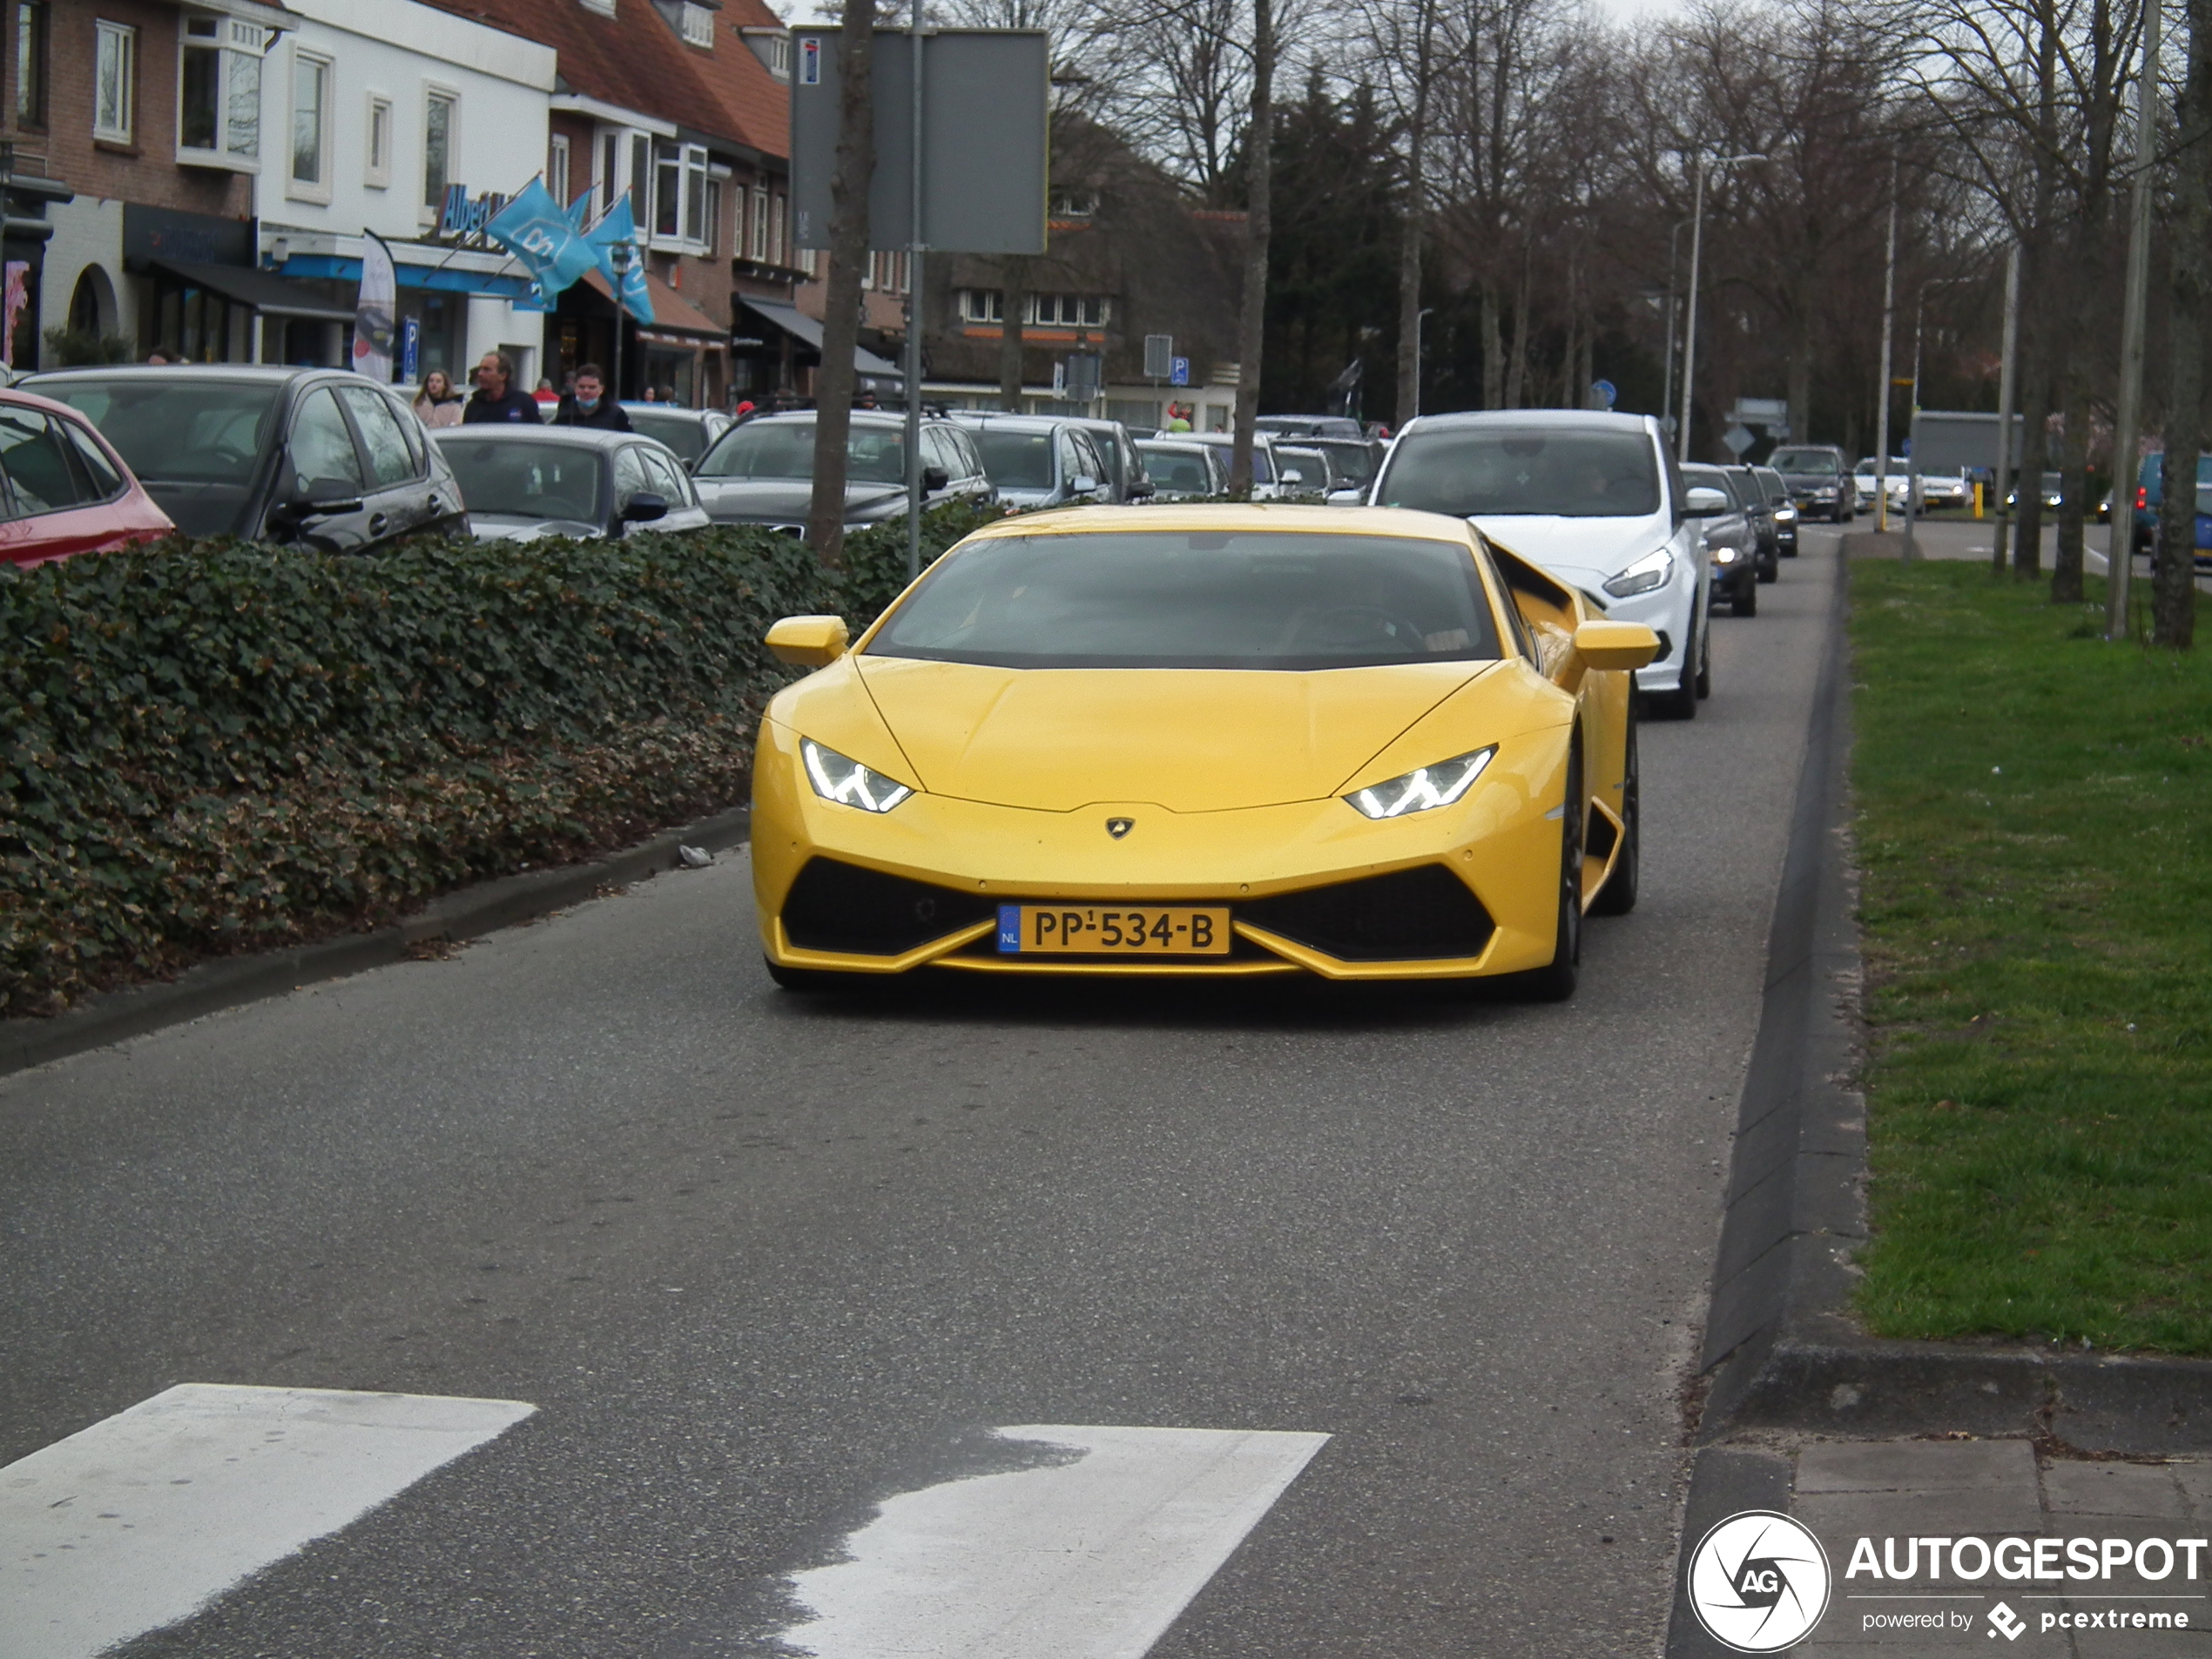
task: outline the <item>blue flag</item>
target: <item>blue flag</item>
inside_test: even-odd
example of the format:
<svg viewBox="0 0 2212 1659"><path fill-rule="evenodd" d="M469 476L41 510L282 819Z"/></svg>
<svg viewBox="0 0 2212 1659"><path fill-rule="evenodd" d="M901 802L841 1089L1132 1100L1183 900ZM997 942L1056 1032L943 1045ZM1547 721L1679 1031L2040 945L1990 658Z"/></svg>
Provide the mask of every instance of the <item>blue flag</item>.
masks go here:
<svg viewBox="0 0 2212 1659"><path fill-rule="evenodd" d="M651 324L656 318L646 285L644 258L639 249L630 198L627 192L587 234L586 239L596 253L597 266L611 293L617 293L622 305L639 324ZM625 243L631 246L628 264L618 279L610 251L615 245Z"/></svg>
<svg viewBox="0 0 2212 1659"><path fill-rule="evenodd" d="M515 256L525 266L540 296L548 302L599 263L594 251L570 220L564 210L539 181L535 179L485 225L485 233Z"/></svg>

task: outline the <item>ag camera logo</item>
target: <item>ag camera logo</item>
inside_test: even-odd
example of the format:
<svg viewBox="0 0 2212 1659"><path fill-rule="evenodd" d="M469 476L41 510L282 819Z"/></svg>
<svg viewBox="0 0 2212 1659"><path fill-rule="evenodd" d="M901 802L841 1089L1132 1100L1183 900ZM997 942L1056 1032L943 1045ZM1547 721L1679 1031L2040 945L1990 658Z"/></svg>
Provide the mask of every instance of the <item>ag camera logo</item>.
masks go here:
<svg viewBox="0 0 2212 1659"><path fill-rule="evenodd" d="M1810 1530L1790 1516L1771 1511L1742 1511L1721 1521L1706 1534L1691 1557L1686 1587L1690 1605L1700 1623L1713 1638L1734 1651L1758 1654L1778 1652L1802 1640L1818 1623L1831 1599L1831 1571L1824 1548Z"/></svg>

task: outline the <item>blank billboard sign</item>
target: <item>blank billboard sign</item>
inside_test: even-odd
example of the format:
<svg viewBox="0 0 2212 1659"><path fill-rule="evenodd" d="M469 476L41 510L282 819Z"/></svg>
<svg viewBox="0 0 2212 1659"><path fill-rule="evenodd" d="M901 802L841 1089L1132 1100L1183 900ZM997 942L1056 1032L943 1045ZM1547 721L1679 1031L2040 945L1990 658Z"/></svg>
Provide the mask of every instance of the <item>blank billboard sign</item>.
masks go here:
<svg viewBox="0 0 2212 1659"><path fill-rule="evenodd" d="M1049 172L1047 36L1040 30L945 30L923 35L923 246L933 250L981 253L1036 254L1044 252ZM795 243L805 249L829 246L832 179L839 125L840 30L807 28L794 31L791 157ZM869 246L878 249L902 249L911 241L914 38L906 31L878 30L873 39L875 163L869 196Z"/></svg>
<svg viewBox="0 0 2212 1659"><path fill-rule="evenodd" d="M1993 413L1923 410L1919 410L1914 431L1916 455L1921 472L1940 475L1962 471L1993 471L1995 466L2000 418ZM2019 464L2024 440L2023 416L2014 414L2009 452L2015 469Z"/></svg>

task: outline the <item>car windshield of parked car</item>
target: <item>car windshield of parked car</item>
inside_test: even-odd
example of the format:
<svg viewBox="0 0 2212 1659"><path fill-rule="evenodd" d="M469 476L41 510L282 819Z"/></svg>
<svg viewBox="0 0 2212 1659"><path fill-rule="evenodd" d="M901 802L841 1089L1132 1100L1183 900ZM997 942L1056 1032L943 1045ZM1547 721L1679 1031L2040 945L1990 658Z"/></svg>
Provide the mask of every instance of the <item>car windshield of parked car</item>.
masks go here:
<svg viewBox="0 0 2212 1659"><path fill-rule="evenodd" d="M1401 440L1383 485L1383 504L1463 516L1547 516L1573 517L1645 516L1659 511L1661 493L1656 452L1643 431L1486 426L1415 432Z"/></svg>
<svg viewBox="0 0 2212 1659"><path fill-rule="evenodd" d="M31 388L68 404L94 423L143 482L246 485L253 476L273 421L280 389L273 384L195 381L172 371L145 370L107 378L61 380Z"/></svg>
<svg viewBox="0 0 2212 1659"><path fill-rule="evenodd" d="M1684 489L1701 487L1718 489L1729 499L1732 509L1740 509L1743 504L1742 495L1736 486L1736 481L1723 469L1714 466L1692 464L1681 469Z"/></svg>
<svg viewBox="0 0 2212 1659"><path fill-rule="evenodd" d="M1179 531L1053 535L984 539L940 562L867 647L869 654L1020 668L1163 668L1306 671L1448 660L1490 660L1500 655L1494 628L1470 549L1447 542L1315 533Z"/></svg>
<svg viewBox="0 0 2212 1659"><path fill-rule="evenodd" d="M1364 442L1324 440L1316 442L1312 447L1326 450L1339 476L1340 487L1364 486L1372 481L1375 469L1375 458L1372 449Z"/></svg>
<svg viewBox="0 0 2212 1659"><path fill-rule="evenodd" d="M1141 443L1136 446L1148 475L1157 489L1202 495L1213 493L1212 472L1203 452Z"/></svg>
<svg viewBox="0 0 2212 1659"><path fill-rule="evenodd" d="M973 432L988 475L993 483L1002 488L1049 489L1055 486L1051 434L985 428Z"/></svg>
<svg viewBox="0 0 2212 1659"><path fill-rule="evenodd" d="M624 412L633 430L664 443L686 462L697 462L708 446L705 425L696 415L624 406Z"/></svg>
<svg viewBox="0 0 2212 1659"><path fill-rule="evenodd" d="M461 485L463 499L471 514L597 523L600 518L601 454L596 447L502 438L443 442L442 448Z"/></svg>
<svg viewBox="0 0 2212 1659"><path fill-rule="evenodd" d="M1818 448L1778 448L1770 456L1768 464L1779 472L1804 475L1833 475L1839 471L1839 460L1832 451Z"/></svg>
<svg viewBox="0 0 2212 1659"><path fill-rule="evenodd" d="M694 473L698 478L737 480L812 480L816 426L810 421L752 421L727 431L705 454ZM847 432L847 482L894 484L906 481L903 435L897 428L856 425Z"/></svg>
<svg viewBox="0 0 2212 1659"><path fill-rule="evenodd" d="M1119 440L1113 431L1087 427L1085 433L1109 476L1119 476L1123 462Z"/></svg>

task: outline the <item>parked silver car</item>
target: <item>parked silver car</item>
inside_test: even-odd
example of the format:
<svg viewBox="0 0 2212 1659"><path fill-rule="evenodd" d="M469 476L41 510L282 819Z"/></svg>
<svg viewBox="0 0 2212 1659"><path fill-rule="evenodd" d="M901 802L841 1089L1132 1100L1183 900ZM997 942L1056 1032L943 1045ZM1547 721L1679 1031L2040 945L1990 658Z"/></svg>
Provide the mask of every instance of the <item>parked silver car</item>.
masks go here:
<svg viewBox="0 0 2212 1659"><path fill-rule="evenodd" d="M688 408L669 403L626 401L620 405L633 430L666 444L689 469L694 466L710 446L733 423L732 417L717 410Z"/></svg>
<svg viewBox="0 0 2212 1659"><path fill-rule="evenodd" d="M801 411L759 417L728 428L698 462L693 473L707 511L716 522L764 525L801 535L811 512L815 414ZM845 519L848 533L904 516L907 506L907 472L904 418L899 414L853 410L848 434ZM921 476L926 506L964 499L990 500L993 487L968 434L948 421L931 416L921 422Z"/></svg>
<svg viewBox="0 0 2212 1659"><path fill-rule="evenodd" d="M671 531L703 529L711 523L690 477L673 452L651 437L601 428L485 422L436 430L430 435L460 484L476 540L525 542L556 536L617 539L641 529Z"/></svg>
<svg viewBox="0 0 2212 1659"><path fill-rule="evenodd" d="M1192 441L1188 435L1174 435L1154 439L1139 440L1136 445L1154 489L1154 501L1199 499L1225 495L1229 484L1226 455L1214 446Z"/></svg>
<svg viewBox="0 0 2212 1659"><path fill-rule="evenodd" d="M1110 420L1069 417L1088 435L1105 469L1110 500L1124 503L1144 500L1153 493L1153 487L1134 442L1134 436L1121 422Z"/></svg>
<svg viewBox="0 0 2212 1659"><path fill-rule="evenodd" d="M974 442L999 499L1009 506L1029 509L1106 502L1111 498L1111 475L1084 423L1068 418L960 411L950 418Z"/></svg>

